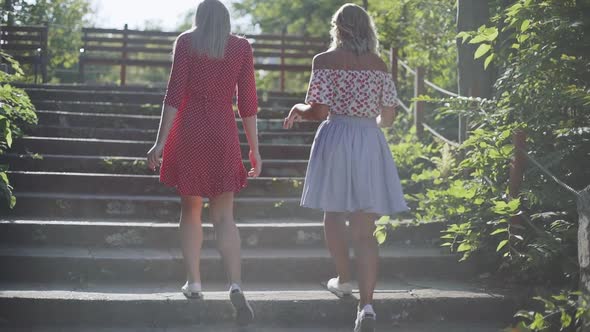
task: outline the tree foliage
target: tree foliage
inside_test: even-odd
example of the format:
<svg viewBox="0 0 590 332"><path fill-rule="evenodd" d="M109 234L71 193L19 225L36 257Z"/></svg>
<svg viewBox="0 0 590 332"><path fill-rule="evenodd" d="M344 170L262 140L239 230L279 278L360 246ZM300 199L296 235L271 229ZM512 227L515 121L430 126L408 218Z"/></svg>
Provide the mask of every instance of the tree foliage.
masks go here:
<svg viewBox="0 0 590 332"><path fill-rule="evenodd" d="M369 0L369 11L375 20L383 50L388 51L391 46L399 48L399 55L413 67L427 65L429 79L448 89L456 89L455 0L436 1L416 0ZM270 1L258 0L246 0L233 5L239 14L251 16L255 25L264 33L280 33L285 29L286 33L329 38L330 23L332 15L342 5L351 1L333 0L318 1L312 0L295 1L281 0ZM402 80L400 90L405 93L409 93L411 87ZM352 1L359 5L363 5L363 1Z"/></svg>
<svg viewBox="0 0 590 332"><path fill-rule="evenodd" d="M517 0L499 9L489 24L472 31L461 32L458 36L462 41L476 46L472 56L484 59L484 66L494 65L498 73L493 99L463 97L442 99L429 97L419 98L434 105L435 120L461 115L470 116L469 137L458 149L432 139L421 141L403 132L408 129L403 121L389 135L398 167L406 177L405 188L415 218L424 222L435 220L446 222L448 226L442 237L442 244L467 259L475 255L488 262L489 271L501 274L508 282L525 282L545 288L560 286L566 289L558 295L542 294L537 299L546 305L543 311L520 311L521 331L576 331L583 325L582 316L588 313L587 301L582 298L578 303L577 220L576 197L553 181L550 177L531 163L526 169L521 192L513 197L509 194L509 171L514 153L513 134L521 129L526 133L528 154L544 165L559 178L579 190L590 183L590 85L589 4L581 1L539 0Z"/></svg>
<svg viewBox="0 0 590 332"><path fill-rule="evenodd" d="M87 0L1 0L0 5L4 7L6 1L12 2L12 11L4 13L4 20L7 21L10 17L15 25L49 25L49 38L48 45L50 58L49 69L52 71L59 68L70 68L76 64L78 60L79 50L81 46L81 29L88 23L87 16L92 12L91 7L91 2Z"/></svg>

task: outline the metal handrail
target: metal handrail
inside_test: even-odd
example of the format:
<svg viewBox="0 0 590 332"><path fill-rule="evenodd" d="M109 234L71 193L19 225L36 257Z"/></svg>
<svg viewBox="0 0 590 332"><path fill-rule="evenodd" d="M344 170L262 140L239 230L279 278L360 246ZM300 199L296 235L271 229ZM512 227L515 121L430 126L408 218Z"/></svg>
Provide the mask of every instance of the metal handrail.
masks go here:
<svg viewBox="0 0 590 332"><path fill-rule="evenodd" d="M423 122L423 127L428 130L431 134L438 138L447 144L448 144L456 148L460 147L462 145L460 144L449 139L448 139L438 132L435 129L424 123Z"/></svg>
<svg viewBox="0 0 590 332"><path fill-rule="evenodd" d="M456 93L447 90L443 88L438 86L430 81L426 80L424 80L425 84L438 91L444 94L454 97L460 96ZM402 60L398 58L398 62L409 72L414 76L416 75L416 71L411 68L407 63Z"/></svg>
<svg viewBox="0 0 590 332"><path fill-rule="evenodd" d="M525 150L519 147L516 147L519 151L525 155L529 161L530 161L555 182L562 187L573 194L577 196L580 196L580 192L574 189L570 186L561 180L549 170L535 159Z"/></svg>

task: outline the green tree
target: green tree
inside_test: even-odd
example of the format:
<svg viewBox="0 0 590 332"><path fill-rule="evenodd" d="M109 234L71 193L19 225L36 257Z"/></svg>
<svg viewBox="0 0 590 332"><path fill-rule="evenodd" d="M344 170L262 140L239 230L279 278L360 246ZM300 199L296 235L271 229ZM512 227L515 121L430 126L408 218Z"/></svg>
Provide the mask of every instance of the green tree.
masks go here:
<svg viewBox="0 0 590 332"><path fill-rule="evenodd" d="M92 12L91 7L91 2L87 0L2 0L0 4L5 9L10 1L12 11L4 13L4 21L11 22L16 25L49 25L49 53L50 57L49 70L53 71L60 68L71 68L78 62L78 53L81 46L81 31L83 27L89 24L87 17Z"/></svg>
<svg viewBox="0 0 590 332"><path fill-rule="evenodd" d="M451 221L444 238L445 244L466 258L475 253L496 257L489 266L499 271L512 281L526 281L528 285L540 285L540 289L559 286L566 289L559 294L539 294L538 300L545 304L544 312L520 312L523 331L578 331L588 310L587 299L578 293L577 230L576 197L560 186L531 163L525 173L520 193L510 193L508 170L515 151L511 139L513 131L524 130L527 134L527 153L538 160L562 180L578 190L590 184L590 170L587 166L590 154L590 80L588 76L590 61L590 44L588 35L590 3L582 1L538 0L518 0L502 6L486 25L459 34L460 41L474 46L471 56L483 60L482 67L494 65L498 73L494 93L490 99L458 98L435 101L441 105L437 110L440 115L471 115L470 136L454 155L460 161L450 177L441 177L433 162L426 170L412 176L412 182L420 182L426 191L415 195L418 203L417 214L426 219L436 217ZM426 158L434 162L436 155Z"/></svg>
<svg viewBox="0 0 590 332"><path fill-rule="evenodd" d="M254 24L258 26L265 33L273 33L280 34L284 29L289 34L294 34L328 38L331 17L337 8L350 1L338 0L325 0L321 1L311 0L294 1L288 0L277 0L273 1L257 0L246 0L234 3L233 6L237 13L252 16ZM361 5L363 1L351 1Z"/></svg>
<svg viewBox="0 0 590 332"><path fill-rule="evenodd" d="M370 0L369 5L369 12L374 17L382 46L386 50L393 46L398 48L400 57L404 59L413 67L424 66L428 67L428 78L437 84L448 89L456 89L456 20L455 16L456 8L455 0L430 1L424 0ZM251 16L255 25L264 33L280 33L285 29L287 33L329 38L330 22L333 14L341 5L351 1L333 0L318 1L312 0L297 1L281 0L270 1L260 0L246 0L233 5L238 14ZM402 80L401 91L407 93L411 90L409 84ZM365 1L352 1L362 6Z"/></svg>

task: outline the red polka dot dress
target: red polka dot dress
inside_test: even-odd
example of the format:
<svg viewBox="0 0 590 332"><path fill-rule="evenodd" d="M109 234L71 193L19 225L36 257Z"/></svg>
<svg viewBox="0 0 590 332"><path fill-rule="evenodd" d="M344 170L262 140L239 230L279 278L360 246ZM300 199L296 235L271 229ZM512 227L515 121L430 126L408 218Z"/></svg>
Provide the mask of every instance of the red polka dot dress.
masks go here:
<svg viewBox="0 0 590 332"><path fill-rule="evenodd" d="M169 186L175 187L180 195L214 197L225 192L238 192L247 185L247 172L243 164L236 121L232 103L237 90L237 102L239 115L243 118L256 115L258 108L254 71L252 48L247 40L232 35L228 38L224 59L213 59L197 54L191 50L191 34L185 33L179 37L176 44L172 68L164 103L178 109L177 114L164 147L160 177L160 181Z"/></svg>

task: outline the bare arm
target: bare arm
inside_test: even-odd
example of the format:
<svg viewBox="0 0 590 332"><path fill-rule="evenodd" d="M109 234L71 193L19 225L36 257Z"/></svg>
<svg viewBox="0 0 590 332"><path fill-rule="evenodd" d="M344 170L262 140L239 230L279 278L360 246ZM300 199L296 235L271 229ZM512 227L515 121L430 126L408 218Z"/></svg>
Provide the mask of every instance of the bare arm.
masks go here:
<svg viewBox="0 0 590 332"><path fill-rule="evenodd" d="M160 159L168 136L172 126L177 113L177 109L171 106L165 104L162 109L161 119L157 136L156 141L153 147L149 150L148 155L148 167L154 171L155 171L156 167L159 167L161 163Z"/></svg>
<svg viewBox="0 0 590 332"><path fill-rule="evenodd" d="M160 166L164 147L178 110L182 102L187 84L188 77L186 69L188 66L186 38L179 37L175 43L174 58L163 106L159 128L156 140L153 147L149 150L147 156L148 168L154 171Z"/></svg>
<svg viewBox="0 0 590 332"><path fill-rule="evenodd" d="M156 140L156 145L165 145L168 136L177 113L177 109L169 105L164 105L162 111L160 123L158 132Z"/></svg>
<svg viewBox="0 0 590 332"><path fill-rule="evenodd" d="M257 115L242 118L242 122L250 149L249 156L252 166L251 170L247 173L251 177L256 177L260 175L262 166L262 163L259 150L258 134L257 127Z"/></svg>
<svg viewBox="0 0 590 332"><path fill-rule="evenodd" d="M262 162L259 149L257 126L257 119L258 105L257 94L254 70L253 52L251 46L247 40L243 40L244 53L244 57L237 84L237 97L238 111L242 121L250 149L249 154L249 159L251 163L251 168L247 175L251 177L256 177L261 174L262 166Z"/></svg>
<svg viewBox="0 0 590 332"><path fill-rule="evenodd" d="M251 117L242 118L243 126L246 134L247 140L251 150L257 153L259 152L258 132L257 129L257 116L249 116Z"/></svg>
<svg viewBox="0 0 590 332"><path fill-rule="evenodd" d="M320 121L324 120L328 117L329 111L329 106L323 104L315 103L309 104L298 104L294 105L289 114L287 118L285 118L283 125L284 129L289 129L293 127L294 122L302 120L302 119L314 121Z"/></svg>
<svg viewBox="0 0 590 332"><path fill-rule="evenodd" d="M378 117L377 120L377 124L382 128L387 128L392 126L394 121L396 117L396 112L395 107L383 107L382 112Z"/></svg>

